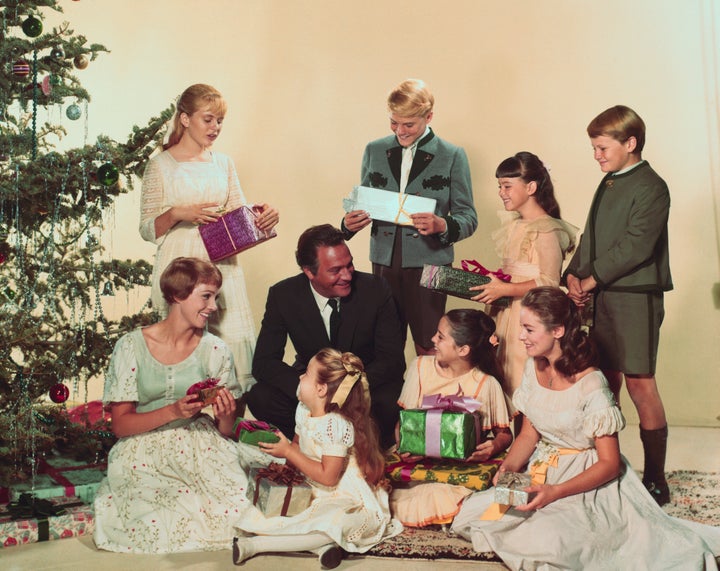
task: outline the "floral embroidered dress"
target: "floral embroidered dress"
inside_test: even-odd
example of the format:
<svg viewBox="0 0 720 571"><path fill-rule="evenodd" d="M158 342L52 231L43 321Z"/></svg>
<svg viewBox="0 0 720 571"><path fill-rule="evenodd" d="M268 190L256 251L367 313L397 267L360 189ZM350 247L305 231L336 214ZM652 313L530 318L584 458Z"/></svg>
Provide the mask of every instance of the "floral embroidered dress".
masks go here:
<svg viewBox="0 0 720 571"><path fill-rule="evenodd" d="M303 403L299 403L296 414L296 432L299 437L300 450L309 457L319 461L323 455L346 457L347 461L345 470L336 486L330 487L308 480L313 489L313 501L306 510L292 517L265 517L257 511L249 512L240 525L240 531L268 535L302 534L312 532L323 532L348 552L365 552L384 539L399 534L403 529L401 524L390 516L387 492L380 487L373 488L366 482L352 452L354 441L354 429L352 424L339 414L329 413L319 417L312 417L309 410Z"/></svg>
<svg viewBox="0 0 720 571"><path fill-rule="evenodd" d="M151 431L119 439L110 451L108 462L108 474L99 487L94 504L96 523L94 539L99 549L129 553L163 553L228 549L232 546L233 527L251 504L246 498L247 478L240 464L240 447L219 433L210 417L202 413L194 418L178 420ZM137 412L148 412L174 402L185 394L190 385L209 377L219 378L235 397L242 395L232 367L232 356L226 345L214 335L205 332L196 350L182 362L172 365L161 364L150 354L141 330L137 329L121 338L116 345L105 380L104 403L135 402Z"/></svg>
<svg viewBox="0 0 720 571"><path fill-rule="evenodd" d="M448 378L441 376L437 369L435 356L419 356L409 365L401 394L397 403L404 409L419 408L424 396L439 394L444 396L460 394L473 398L482 404L480 409L483 432L490 431L494 428L509 428L509 417L506 398L500 385L496 379L476 369L454 378ZM390 500L393 514L407 526L420 527L432 524L443 524L450 523L459 510L459 503L473 491L463 486L444 483L417 481L393 488Z"/></svg>
<svg viewBox="0 0 720 571"><path fill-rule="evenodd" d="M713 552L720 553L720 529L677 519L666 515L649 494L625 458L621 476L593 490L563 498L533 512L521 512L511 509L497 521L479 520L494 500L494 489L476 493L465 500L452 526L453 531L472 541L474 549L480 552L494 551L510 569L527 571L560 569L577 571L648 569L655 571L717 569ZM533 360L527 360L522 386L514 394L515 406L532 422L542 438L528 464L547 467L546 484L557 484L577 476L599 460L593 438L616 433L624 427L625 421L613 398L605 378L599 371L589 373L565 390L555 391L541 386L537 380Z"/></svg>
<svg viewBox="0 0 720 571"><path fill-rule="evenodd" d="M502 259L501 269L512 276L511 283L518 283L534 279L536 286L559 286L563 261L567 253L573 249L578 229L564 221L546 215L534 220L523 220L517 213L500 211L499 216L503 222L501 228L495 231L492 236L495 241L497 253ZM497 309L493 307L491 312L496 322L496 333L499 339L498 358L505 374L504 390L511 397L520 384L527 355L526 348L519 338L520 328L520 298L515 298L508 308Z"/></svg>
<svg viewBox="0 0 720 571"><path fill-rule="evenodd" d="M167 150L150 159L143 178L140 233L144 239L158 245L153 269L151 298L153 305L164 316L167 312L167 305L163 298L159 285L160 276L172 260L179 256L209 259L197 226L184 221L177 224L160 237L155 236L155 219L172 207L202 203L216 203L228 210L238 208L246 203L233 162L227 155L213 152L209 162L177 162ZM256 336L253 318L248 298L240 256L236 255L216 263L223 276L223 284L218 301L218 310L210 319L210 331L219 336L230 348L234 357L237 379L245 392L256 382L251 375L251 368Z"/></svg>

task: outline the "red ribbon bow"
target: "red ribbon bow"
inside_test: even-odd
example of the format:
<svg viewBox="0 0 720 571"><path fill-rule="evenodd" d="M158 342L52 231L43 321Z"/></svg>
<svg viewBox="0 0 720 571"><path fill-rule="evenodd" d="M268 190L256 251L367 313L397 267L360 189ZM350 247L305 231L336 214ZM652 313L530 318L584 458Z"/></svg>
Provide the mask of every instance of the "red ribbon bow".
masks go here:
<svg viewBox="0 0 720 571"><path fill-rule="evenodd" d="M481 264L475 260L462 260L461 265L463 270L473 273L477 273L485 276L492 275L505 282L511 282L511 275L504 273L500 267L497 271L491 271L487 269Z"/></svg>
<svg viewBox="0 0 720 571"><path fill-rule="evenodd" d="M258 481L263 478L265 478L276 483L288 486L297 484L301 484L304 482L304 478L302 474L298 472L290 466L273 462L266 467L258 470L256 478Z"/></svg>
<svg viewBox="0 0 720 571"><path fill-rule="evenodd" d="M298 485L304 483L304 477L289 465L272 462L265 468L259 469L256 476L253 504L256 505L258 500L260 487L260 480L264 478L279 484L287 486L287 490L284 499L280 515L286 516L289 507L293 485Z"/></svg>

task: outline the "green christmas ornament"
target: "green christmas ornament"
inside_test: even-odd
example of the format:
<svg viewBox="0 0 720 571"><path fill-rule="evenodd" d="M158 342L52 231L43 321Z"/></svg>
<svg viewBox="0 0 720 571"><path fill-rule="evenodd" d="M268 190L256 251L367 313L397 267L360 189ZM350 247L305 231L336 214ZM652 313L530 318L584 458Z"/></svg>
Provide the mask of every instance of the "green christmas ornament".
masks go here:
<svg viewBox="0 0 720 571"><path fill-rule="evenodd" d="M53 74L51 75L50 76L50 84L53 86L58 86L62 84L62 80L61 76Z"/></svg>
<svg viewBox="0 0 720 571"><path fill-rule="evenodd" d="M23 23L22 26L23 32L29 37L35 37L39 36L42 32L43 28L42 22L38 19L33 16L29 16Z"/></svg>
<svg viewBox="0 0 720 571"><path fill-rule="evenodd" d="M81 111L80 107L76 104L71 104L66 111L66 116L71 120L75 120L79 119L81 115Z"/></svg>
<svg viewBox="0 0 720 571"><path fill-rule="evenodd" d="M119 175L119 170L114 164L110 163L105 163L98 168L97 175L98 181L105 186L110 186L114 184L118 181Z"/></svg>
<svg viewBox="0 0 720 571"><path fill-rule="evenodd" d="M50 56L57 59L61 59L65 57L65 53L63 47L61 46L57 46L52 48Z"/></svg>

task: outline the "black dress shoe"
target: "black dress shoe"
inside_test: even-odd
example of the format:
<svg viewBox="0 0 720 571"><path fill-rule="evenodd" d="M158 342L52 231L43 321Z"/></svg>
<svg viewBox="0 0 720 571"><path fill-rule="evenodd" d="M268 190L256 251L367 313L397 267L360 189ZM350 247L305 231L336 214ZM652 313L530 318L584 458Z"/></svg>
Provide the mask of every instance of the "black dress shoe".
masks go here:
<svg viewBox="0 0 720 571"><path fill-rule="evenodd" d="M670 502L670 494L667 482L663 480L662 482L644 482L645 487L659 506L662 506Z"/></svg>
<svg viewBox="0 0 720 571"><path fill-rule="evenodd" d="M343 549L336 545L330 545L319 554L319 559L322 569L333 569L339 566L345 554Z"/></svg>

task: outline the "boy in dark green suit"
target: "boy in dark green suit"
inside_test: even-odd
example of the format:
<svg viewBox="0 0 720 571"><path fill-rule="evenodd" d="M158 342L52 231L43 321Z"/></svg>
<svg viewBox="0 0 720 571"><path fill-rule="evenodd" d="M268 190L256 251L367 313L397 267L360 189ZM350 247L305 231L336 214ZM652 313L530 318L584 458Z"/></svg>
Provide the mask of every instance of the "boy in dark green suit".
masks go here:
<svg viewBox="0 0 720 571"><path fill-rule="evenodd" d="M602 368L617 399L624 374L629 394L638 412L645 459L643 482L660 506L669 501L669 491L664 472L668 429L663 405L658 391L655 374L660 325L664 317L663 294L673 288L669 265L667 224L670 204L668 186L641 156L645 140L645 123L632 109L618 105L603 112L592 121L587 129L594 151L594 157L605 174L595 194L580 245L569 265L565 275L569 295L578 306L585 306L594 295L594 323L591 334L600 351Z"/></svg>

